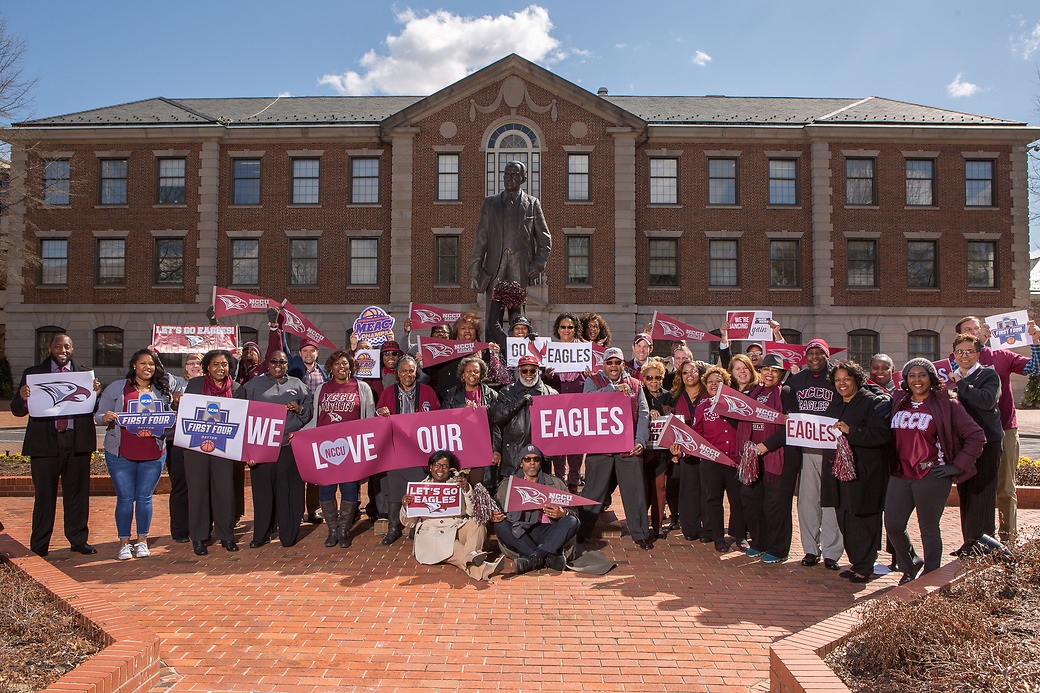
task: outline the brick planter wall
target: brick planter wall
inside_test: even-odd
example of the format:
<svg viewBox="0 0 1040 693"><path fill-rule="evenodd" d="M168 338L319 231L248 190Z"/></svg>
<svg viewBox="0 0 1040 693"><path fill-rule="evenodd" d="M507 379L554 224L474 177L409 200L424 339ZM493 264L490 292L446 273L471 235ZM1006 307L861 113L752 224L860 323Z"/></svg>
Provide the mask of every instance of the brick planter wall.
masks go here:
<svg viewBox="0 0 1040 693"><path fill-rule="evenodd" d="M108 603L93 596L88 589L82 586L44 560L34 555L25 546L4 534L0 534L0 560L11 565L34 580L55 597L59 606L74 616L83 625L101 634L105 648L69 672L44 691L92 691L110 693L135 693L149 691L157 681L160 667L159 638L155 634L140 626L135 619Z"/></svg>
<svg viewBox="0 0 1040 693"><path fill-rule="evenodd" d="M32 478L28 476L12 476L8 477L0 476L0 497L28 497L34 495L34 488ZM114 496L115 492L111 478L106 475L92 475L90 481L90 495L95 496ZM168 476L163 474L160 478L154 494L168 494L170 490L170 481ZM59 483L59 496L62 492Z"/></svg>
<svg viewBox="0 0 1040 693"><path fill-rule="evenodd" d="M1017 507L1021 509L1040 509L1040 486L1021 486L1016 487L1017 499ZM947 507L954 506L959 506L959 496L957 486L953 485L950 496L947 501Z"/></svg>

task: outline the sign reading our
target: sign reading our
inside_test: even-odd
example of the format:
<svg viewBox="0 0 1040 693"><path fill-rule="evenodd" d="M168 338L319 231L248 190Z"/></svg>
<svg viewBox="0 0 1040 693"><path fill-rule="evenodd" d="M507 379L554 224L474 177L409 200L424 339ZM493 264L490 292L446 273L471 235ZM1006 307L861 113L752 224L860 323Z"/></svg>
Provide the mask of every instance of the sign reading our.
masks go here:
<svg viewBox="0 0 1040 693"><path fill-rule="evenodd" d="M727 330L727 337L731 340L767 340L773 336L772 329L769 324L772 319L772 311L728 311L726 319L728 325Z"/></svg>
<svg viewBox="0 0 1040 693"><path fill-rule="evenodd" d="M507 337L506 341L507 355L507 366L511 368L517 367L519 358L526 355L533 355L537 357L541 363L543 360L544 350L551 340L546 337L538 337L532 340L525 337Z"/></svg>
<svg viewBox="0 0 1040 693"><path fill-rule="evenodd" d="M406 516L410 518L415 517L449 517L461 515L462 510L462 495L460 486L456 483L408 482L406 494L412 497L412 501L406 505Z"/></svg>
<svg viewBox="0 0 1040 693"><path fill-rule="evenodd" d="M64 417L81 414L93 414L96 401L96 394L93 388L95 377L93 371L72 371L55 373L31 374L26 376L26 383L30 392L27 404L30 415L34 417Z"/></svg>
<svg viewBox="0 0 1040 693"><path fill-rule="evenodd" d="M1032 338L1028 331L1028 314L1026 310L1020 310L986 317L985 322L991 333L991 339L990 346L995 349L1008 349L1032 345Z"/></svg>
<svg viewBox="0 0 1040 693"><path fill-rule="evenodd" d="M167 354L186 353L205 353L210 350L221 349L231 351L238 347L239 339L239 329L237 325L213 325L199 326L157 325L153 325L152 344L159 353Z"/></svg>
<svg viewBox="0 0 1040 693"><path fill-rule="evenodd" d="M286 405L184 393L179 403L173 444L179 447L227 459L265 463L277 461L285 429Z"/></svg>
<svg viewBox="0 0 1040 693"><path fill-rule="evenodd" d="M792 413L787 415L786 426L786 445L823 449L833 449L837 448L838 432L832 427L839 421L834 418L811 414Z"/></svg>
<svg viewBox="0 0 1040 693"><path fill-rule="evenodd" d="M627 452L633 448L634 434L630 398L619 392L581 393L534 397L530 412L532 443L547 455L583 454Z"/></svg>
<svg viewBox="0 0 1040 693"><path fill-rule="evenodd" d="M409 414L400 414L389 417L393 433L394 457L402 462L401 467L426 465L431 454L436 451L446 450L455 453L459 459L461 468L483 467L490 464L493 452L487 414L483 409L466 407L457 409L447 409Z"/></svg>
<svg viewBox="0 0 1040 693"><path fill-rule="evenodd" d="M409 308L409 317L411 321L411 329L415 330L433 326L446 324L449 325L453 323L463 314L459 311L447 310L433 306L412 302Z"/></svg>
<svg viewBox="0 0 1040 693"><path fill-rule="evenodd" d="M659 312L655 311L653 318L651 336L655 339L705 341L720 341L720 338L700 329Z"/></svg>

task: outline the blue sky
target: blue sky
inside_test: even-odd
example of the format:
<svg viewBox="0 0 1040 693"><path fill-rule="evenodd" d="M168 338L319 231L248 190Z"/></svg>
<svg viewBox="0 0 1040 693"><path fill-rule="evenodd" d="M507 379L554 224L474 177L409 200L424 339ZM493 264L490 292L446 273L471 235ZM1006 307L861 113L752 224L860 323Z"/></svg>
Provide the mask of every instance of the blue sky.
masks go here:
<svg viewBox="0 0 1040 693"><path fill-rule="evenodd" d="M513 51L592 91L604 85L614 94L708 94L849 97L880 96L1040 125L1040 3L1033 1L926 0L862 4L789 1L720 4L699 2L540 1L536 4L469 2L397 4L358 1L206 2L187 0L177 4L142 2L12 2L0 1L8 30L28 41L25 70L39 78L33 109L22 118L55 115L157 96L184 97L427 93ZM1040 232L1034 224L1034 247L1040 248Z"/></svg>

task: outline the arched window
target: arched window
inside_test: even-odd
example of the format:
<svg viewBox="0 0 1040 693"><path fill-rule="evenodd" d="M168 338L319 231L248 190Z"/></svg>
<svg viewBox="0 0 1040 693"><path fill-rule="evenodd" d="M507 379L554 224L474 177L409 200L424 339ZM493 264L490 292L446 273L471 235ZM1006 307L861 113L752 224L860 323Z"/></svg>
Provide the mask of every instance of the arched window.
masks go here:
<svg viewBox="0 0 1040 693"><path fill-rule="evenodd" d="M521 161L527 168L527 181L522 187L526 192L538 198L540 192L540 147L537 134L528 126L522 123L510 121L502 124L493 130L488 138L486 160L486 194L490 196L502 191L502 174L507 163L511 161Z"/></svg>
<svg viewBox="0 0 1040 693"><path fill-rule="evenodd" d="M936 361L940 359L939 350L939 334L933 331L921 329L910 332L908 336L908 358L926 358L930 361Z"/></svg>
<svg viewBox="0 0 1040 693"><path fill-rule="evenodd" d="M37 362L41 362L47 358L50 354L49 348L52 340L55 335L65 333L65 329L57 326L45 326L36 329L36 343L38 355Z"/></svg>
<svg viewBox="0 0 1040 693"><path fill-rule="evenodd" d="M123 367L123 330L117 327L109 326L103 326L94 330L94 354L93 363L94 367Z"/></svg>
<svg viewBox="0 0 1040 693"><path fill-rule="evenodd" d="M854 361L862 366L869 368L869 364L871 356L880 351L879 333L873 330L865 329L857 329L848 333L848 339L847 356L843 357Z"/></svg>

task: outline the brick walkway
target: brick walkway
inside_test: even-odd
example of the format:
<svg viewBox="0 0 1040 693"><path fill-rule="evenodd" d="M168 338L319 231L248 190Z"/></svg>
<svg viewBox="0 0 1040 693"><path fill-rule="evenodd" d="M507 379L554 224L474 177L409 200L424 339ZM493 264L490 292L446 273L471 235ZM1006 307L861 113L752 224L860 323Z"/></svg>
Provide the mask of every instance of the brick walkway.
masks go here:
<svg viewBox="0 0 1040 693"><path fill-rule="evenodd" d="M603 577L544 572L516 577L505 574L492 586L476 585L450 566L420 566L410 557L411 544L404 539L387 549L368 531L346 550L324 548L324 526L318 526L289 550L275 544L230 555L216 546L207 557L194 557L188 544L172 544L167 534L159 537L148 560L114 561L113 498L92 499L92 539L100 554L89 558L64 551L59 531L49 560L57 567L131 614L160 636L166 669L160 691L271 691L301 693L364 691L708 691L712 693L767 690L769 644L896 584L896 576L887 576L864 586L851 584L819 566L807 569L794 562L768 567L733 552L720 558L709 545L689 543L674 535L647 554L626 538L609 540L603 550L621 565ZM27 544L32 499L3 498L3 518L11 535ZM166 498L156 498L156 529L167 529ZM953 544L957 511L947 511L943 530ZM1022 523L1040 523L1040 511L1022 511Z"/></svg>

